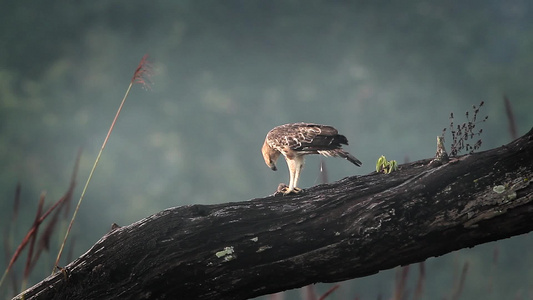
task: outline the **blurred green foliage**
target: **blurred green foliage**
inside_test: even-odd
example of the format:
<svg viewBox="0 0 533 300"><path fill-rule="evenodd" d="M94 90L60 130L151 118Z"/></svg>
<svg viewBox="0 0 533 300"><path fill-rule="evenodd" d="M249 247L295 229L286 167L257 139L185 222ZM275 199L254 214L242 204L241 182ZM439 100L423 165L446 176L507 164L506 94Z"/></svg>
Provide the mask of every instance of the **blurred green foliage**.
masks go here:
<svg viewBox="0 0 533 300"><path fill-rule="evenodd" d="M449 112L454 111L458 122L462 113L484 99L489 120L483 126L483 149L491 148L510 142L502 95L510 97L520 134L524 134L533 124L531 109L533 49L533 3L521 0L503 1L300 1L171 1L39 2L23 0L2 2L0 13L0 182L2 227L9 222L16 182L22 183L22 211L13 242L17 242L31 222L40 192L45 189L50 203L59 198L67 188L77 149L84 149L78 181L80 187L85 180L125 90L142 55L148 52L157 67L153 91L134 89L112 135L89 189L73 232L77 236L74 255L79 256L108 231L113 221L123 226L168 207L196 203L204 204L245 200L274 193L278 183L288 181L288 171L271 172L262 161L260 150L264 136L273 126L300 121L334 124L351 141L348 150L363 161L363 168L357 169L341 160L327 159L329 176L333 181L349 175L370 173L379 155L415 161L435 154L435 138L449 123ZM502 299L524 294L531 288L532 240L528 235L429 260L426 298L444 297L451 289L451 261L458 257L471 262L464 298ZM346 284L336 294L348 296L360 295L365 299L391 294L393 272L388 272ZM302 175L302 188L319 182L319 158L310 158ZM499 248L500 260L491 291L485 286L494 247Z"/></svg>

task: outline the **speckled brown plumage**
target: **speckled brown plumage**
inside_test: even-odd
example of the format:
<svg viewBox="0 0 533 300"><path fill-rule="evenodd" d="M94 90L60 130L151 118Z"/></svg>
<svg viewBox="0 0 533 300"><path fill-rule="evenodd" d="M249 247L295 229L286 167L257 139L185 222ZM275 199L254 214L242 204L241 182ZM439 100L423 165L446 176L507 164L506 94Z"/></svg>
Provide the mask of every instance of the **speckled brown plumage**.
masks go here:
<svg viewBox="0 0 533 300"><path fill-rule="evenodd" d="M344 158L358 166L362 164L359 160L342 148L342 145L348 145L348 141L346 137L338 133L337 129L331 126L309 123L291 123L275 127L269 131L265 139L262 150L263 156L267 165L273 170L278 170L275 164L280 154L283 154L288 164L290 175L290 183L284 194L296 193L301 190L296 187L299 177L300 172L303 167L304 161L304 155L313 154L320 154L325 156L340 157Z"/></svg>

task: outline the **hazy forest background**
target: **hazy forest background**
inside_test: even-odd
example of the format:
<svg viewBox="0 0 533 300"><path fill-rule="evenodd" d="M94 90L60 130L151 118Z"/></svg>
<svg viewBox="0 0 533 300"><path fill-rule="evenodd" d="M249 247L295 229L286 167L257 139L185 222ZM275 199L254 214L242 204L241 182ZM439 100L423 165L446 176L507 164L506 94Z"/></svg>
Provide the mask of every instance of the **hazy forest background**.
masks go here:
<svg viewBox="0 0 533 300"><path fill-rule="evenodd" d="M33 221L39 196L45 190L48 205L60 198L67 189L78 149L83 150L74 201L78 200L82 188L126 88L141 57L147 52L154 62L156 74L151 92L135 86L101 159L72 232L72 260L83 253L110 229L111 224L127 225L169 207L198 203L205 204L247 200L272 194L279 183L289 181L285 163L280 160L278 172L272 172L264 163L259 150L267 131L280 124L302 121L334 125L350 140L349 150L364 163L360 169L340 159L326 159L329 181L372 172L380 154L403 163L434 156L436 138L449 123L450 112L454 111L456 124L467 120L463 114L482 101L486 102L480 114L490 116L482 125L483 151L512 141L502 97L506 94L511 102L520 136L533 127L533 2L525 0L497 1L327 1L323 0L295 1L33 1L4 1L0 6L0 220L2 228L2 259L17 246ZM462 299L531 299L533 295L533 235L529 234L427 260L424 299L447 299L456 284L465 261L469 266ZM328 299L389 299L394 288L395 270L343 283ZM44 255L31 276L31 285L49 274L68 220L63 220L51 243L51 255ZM319 157L308 158L300 186L305 188L320 182ZM16 183L23 185L18 223L10 226ZM0 296L13 295L10 283L0 289ZM301 299L298 290L287 293L284 299ZM316 286L320 294L332 287L331 283ZM20 277L24 259L20 259L15 273ZM411 281L416 280L416 268L412 268ZM5 269L7 257L0 264Z"/></svg>

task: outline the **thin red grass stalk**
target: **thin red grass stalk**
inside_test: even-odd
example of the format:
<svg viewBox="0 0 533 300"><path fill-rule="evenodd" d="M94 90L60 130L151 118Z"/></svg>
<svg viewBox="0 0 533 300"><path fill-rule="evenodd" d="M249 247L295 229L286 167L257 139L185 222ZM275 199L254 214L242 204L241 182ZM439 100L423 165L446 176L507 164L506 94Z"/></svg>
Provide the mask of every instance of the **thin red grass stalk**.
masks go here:
<svg viewBox="0 0 533 300"><path fill-rule="evenodd" d="M4 273L4 274L0 280L0 286L1 286L5 278L5 277L9 272L14 263L17 259L22 251L35 233L36 233L37 229L34 224L30 229L24 238L15 251ZM40 225L49 214L61 203L61 199L57 202L50 208L39 218L37 222L37 226Z"/></svg>
<svg viewBox="0 0 533 300"><path fill-rule="evenodd" d="M341 286L338 284L337 284L331 288L319 298L319 300L323 300L331 294L337 289Z"/></svg>
<svg viewBox="0 0 533 300"><path fill-rule="evenodd" d="M64 199L60 208L61 209L56 210L54 215L48 224L40 239L38 251L34 259L34 263L36 263L40 255L43 250L49 250L50 242L52 235L57 227L56 227L62 208L64 211L64 216L67 216L74 191L76 184L77 175L82 152L79 148L73 172L72 173L69 188L63 197ZM35 266L33 264L32 268Z"/></svg>
<svg viewBox="0 0 533 300"><path fill-rule="evenodd" d="M497 244L494 248L493 253L493 260L492 262L494 266L497 266L499 259L499 248Z"/></svg>
<svg viewBox="0 0 533 300"><path fill-rule="evenodd" d="M524 299L523 296L523 292L519 290L519 291L516 292L514 299L516 300L520 300ZM533 296L530 296L529 299L533 299Z"/></svg>
<svg viewBox="0 0 533 300"><path fill-rule="evenodd" d="M0 286L1 286L5 277L13 265L14 263L18 258L20 254L30 240L30 239L35 233L37 229L34 224L30 229L24 238L15 251L9 263L1 280L0 281ZM38 220L36 224L39 225L44 221L49 214L63 202L64 198L61 198L44 213Z"/></svg>
<svg viewBox="0 0 533 300"><path fill-rule="evenodd" d="M422 296L425 279L425 262L420 262L419 265L419 275L415 291L414 295L413 300L417 300L421 299Z"/></svg>
<svg viewBox="0 0 533 300"><path fill-rule="evenodd" d="M79 147L78 152L76 158L75 165L72 173L70 182L69 187L66 194L65 195L64 216L65 220L68 216L68 215L72 201L72 194L73 196L75 186L77 182L77 176L79 167L79 163L81 159L82 149L80 148Z"/></svg>
<svg viewBox="0 0 533 300"><path fill-rule="evenodd" d="M452 271L452 287L449 294L449 297L446 297L447 300L452 295L454 290L456 289L459 276L460 268L461 262L460 264L458 256L456 253L453 258Z"/></svg>
<svg viewBox="0 0 533 300"><path fill-rule="evenodd" d="M305 298L303 299L310 300L316 300L316 294L313 285L309 285L305 286L303 291L305 296Z"/></svg>
<svg viewBox="0 0 533 300"><path fill-rule="evenodd" d="M13 240L16 233L16 227L15 225L17 221L19 212L21 191L21 186L20 182L17 182L14 198L13 213L10 222L8 226L4 227L4 238L5 258L6 264L9 262L12 249ZM13 290L16 294L17 288L17 281L16 274L12 273L11 279L13 286Z"/></svg>
<svg viewBox="0 0 533 300"><path fill-rule="evenodd" d="M41 222L39 222L40 216L43 210L44 202L46 193L44 191L40 197L37 211L34 222L32 226L35 229L33 233L30 238L30 243L23 275L23 278L21 290L24 290L29 276L31 267L34 248L36 239Z"/></svg>
<svg viewBox="0 0 533 300"><path fill-rule="evenodd" d="M39 226L43 219L39 217L40 212L41 214L42 208L40 203L39 205L39 211L33 224L21 243L17 248L14 253L1 279L0 280L0 286L1 286L7 275L15 262L25 247L32 239L36 233Z"/></svg>
<svg viewBox="0 0 533 300"><path fill-rule="evenodd" d="M39 226L54 210L66 201L72 195L75 185L75 180L78 168L81 155L81 152L78 152L78 154L73 173L71 177L71 181L69 189L66 194L50 207L44 214L40 215L39 211L37 222L35 222L26 235L15 251L0 281L0 288L4 280L7 275L21 253L30 240L31 237L36 234L37 229L35 225Z"/></svg>
<svg viewBox="0 0 533 300"><path fill-rule="evenodd" d="M508 120L509 126L509 131L512 139L515 140L517 137L517 135L516 120L513 112L511 103L507 96L504 96L504 100L506 115Z"/></svg>
<svg viewBox="0 0 533 300"><path fill-rule="evenodd" d="M11 288L13 292L13 294L17 294L19 281L17 274L18 273L14 271L12 272L11 273Z"/></svg>
<svg viewBox="0 0 533 300"><path fill-rule="evenodd" d="M13 213L9 224L6 224L9 226L4 227L4 243L6 250L6 263L9 259L8 253L10 253L13 241L13 237L15 233L16 226L15 225L17 221L20 204L21 185L19 181L16 186L14 198Z"/></svg>
<svg viewBox="0 0 533 300"><path fill-rule="evenodd" d="M81 148L78 152L73 172L72 173L70 181L69 188L63 197L62 203L59 209L55 210L54 214L51 219L48 223L39 240L37 252L32 260L32 263L30 271L31 272L35 266L43 250L49 250L50 242L52 236L56 228L62 208L66 214L68 212L72 197L76 184L76 179L79 166L79 162L81 158Z"/></svg>
<svg viewBox="0 0 533 300"><path fill-rule="evenodd" d="M20 182L18 182L16 188L14 200L14 204L12 220L13 224L15 223L18 217L19 210L20 204L21 186Z"/></svg>
<svg viewBox="0 0 533 300"><path fill-rule="evenodd" d="M396 276L396 283L395 294L393 299L396 300L401 300L404 298L409 270L410 265L409 265L402 267L397 271Z"/></svg>
<svg viewBox="0 0 533 300"><path fill-rule="evenodd" d="M144 88L149 89L151 83L150 78L153 74L151 64L148 60L148 54L144 55L134 73L129 85L118 109L95 161L89 175L81 194L80 198L75 209L64 238L59 250L52 272L52 275L57 268L68 237L72 227L89 184L100 159L102 153L114 128L115 124L133 85L136 83L141 84Z"/></svg>
<svg viewBox="0 0 533 300"><path fill-rule="evenodd" d="M465 262L462 270L458 285L453 294L451 299L454 300L460 299L459 298L463 290L469 265L468 262Z"/></svg>
<svg viewBox="0 0 533 300"><path fill-rule="evenodd" d="M283 300L284 293L282 292L277 292L279 293L270 294L268 298L270 299L268 300Z"/></svg>
<svg viewBox="0 0 533 300"><path fill-rule="evenodd" d="M492 293L495 280L495 275L498 263L499 255L499 250L498 245L495 245L493 252L493 257L490 271L490 275L488 281L488 292L489 294Z"/></svg>
<svg viewBox="0 0 533 300"><path fill-rule="evenodd" d="M58 221L61 210L59 209L54 212L54 214L43 231L39 240L37 250L32 260L29 272L31 273L35 266L43 250L49 250L50 240Z"/></svg>
<svg viewBox="0 0 533 300"><path fill-rule="evenodd" d="M7 238L7 234L4 239L5 258L6 264L9 262L11 255L11 243L9 239ZM17 279L16 272L12 271L14 272L11 272L11 280L13 293L16 294L17 292L17 288L18 284Z"/></svg>

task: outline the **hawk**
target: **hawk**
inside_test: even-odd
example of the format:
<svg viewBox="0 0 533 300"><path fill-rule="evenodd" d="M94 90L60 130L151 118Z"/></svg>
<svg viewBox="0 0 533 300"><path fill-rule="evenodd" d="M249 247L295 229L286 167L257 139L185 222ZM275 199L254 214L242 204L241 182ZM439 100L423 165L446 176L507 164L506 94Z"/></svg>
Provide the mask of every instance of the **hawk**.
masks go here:
<svg viewBox="0 0 533 300"><path fill-rule="evenodd" d="M343 135L339 135L337 129L331 126L308 123L292 123L278 126L269 131L262 147L262 152L266 165L276 172L276 161L282 153L285 158L289 169L290 179L289 186L282 189L281 192L286 195L292 193L298 193L302 190L297 187L300 173L304 165L304 156L310 154L320 154L326 156L345 158L357 166L361 166L362 162L342 148L342 144L348 145L348 139Z"/></svg>

